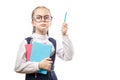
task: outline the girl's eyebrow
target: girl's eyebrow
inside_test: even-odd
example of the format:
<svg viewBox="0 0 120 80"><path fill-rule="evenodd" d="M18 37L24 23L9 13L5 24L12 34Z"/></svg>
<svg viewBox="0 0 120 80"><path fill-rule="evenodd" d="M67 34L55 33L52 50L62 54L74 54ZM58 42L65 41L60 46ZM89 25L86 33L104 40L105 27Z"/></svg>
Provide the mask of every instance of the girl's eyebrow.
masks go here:
<svg viewBox="0 0 120 80"><path fill-rule="evenodd" d="M51 16L49 15L35 15L38 16Z"/></svg>

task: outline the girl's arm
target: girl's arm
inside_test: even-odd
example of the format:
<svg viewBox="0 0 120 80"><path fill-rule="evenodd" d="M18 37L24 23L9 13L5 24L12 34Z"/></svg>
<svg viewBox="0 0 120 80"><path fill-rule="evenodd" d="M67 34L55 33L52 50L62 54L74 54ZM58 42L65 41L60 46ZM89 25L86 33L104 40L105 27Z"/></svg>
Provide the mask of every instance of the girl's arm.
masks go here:
<svg viewBox="0 0 120 80"><path fill-rule="evenodd" d="M57 47L58 49L57 52L58 55L61 59L66 60L71 60L73 57L73 48L71 40L68 38L67 33L68 28L68 24L64 22L62 25L62 30L61 28L63 40L62 42L62 46L61 48L59 44ZM60 47L60 48L59 49L59 47Z"/></svg>
<svg viewBox="0 0 120 80"><path fill-rule="evenodd" d="M59 57L63 60L69 61L67 60L72 60L74 52L73 50L73 46L71 41L67 35L66 35L62 37L64 38L63 39L61 47L60 48L60 44L58 42L57 45L58 43L57 47L57 51L58 57Z"/></svg>
<svg viewBox="0 0 120 80"><path fill-rule="evenodd" d="M25 44L27 44L26 40L24 40L21 44L19 48L16 60L15 69L14 70L19 73L33 73L37 71L38 70L39 70L38 66L38 62L33 62L27 61L26 63L26 53Z"/></svg>

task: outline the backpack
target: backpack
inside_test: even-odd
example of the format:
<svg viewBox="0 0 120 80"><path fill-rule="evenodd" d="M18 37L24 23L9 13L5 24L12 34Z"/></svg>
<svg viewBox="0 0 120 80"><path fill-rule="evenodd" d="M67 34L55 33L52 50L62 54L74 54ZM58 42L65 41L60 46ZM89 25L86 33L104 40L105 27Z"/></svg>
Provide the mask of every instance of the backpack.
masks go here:
<svg viewBox="0 0 120 80"><path fill-rule="evenodd" d="M56 54L56 40L50 37L48 40L52 43L55 49L55 53L50 57L52 59L53 63L52 64L51 71L49 73L48 71L46 75L38 73L32 73L28 74L27 72L25 79L26 78L25 80L58 80L56 75L54 71L54 65ZM31 44L32 37L28 37L24 39L27 41L27 44ZM36 76L37 74L37 78Z"/></svg>

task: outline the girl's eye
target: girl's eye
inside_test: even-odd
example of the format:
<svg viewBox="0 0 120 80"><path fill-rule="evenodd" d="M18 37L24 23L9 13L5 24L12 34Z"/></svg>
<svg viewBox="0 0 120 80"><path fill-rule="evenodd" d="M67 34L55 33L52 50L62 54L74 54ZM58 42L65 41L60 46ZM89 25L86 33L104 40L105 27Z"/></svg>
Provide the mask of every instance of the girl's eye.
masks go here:
<svg viewBox="0 0 120 80"><path fill-rule="evenodd" d="M51 16L47 15L43 17L45 18L43 19L50 20L53 18Z"/></svg>
<svg viewBox="0 0 120 80"><path fill-rule="evenodd" d="M36 19L41 19L42 16L37 16Z"/></svg>

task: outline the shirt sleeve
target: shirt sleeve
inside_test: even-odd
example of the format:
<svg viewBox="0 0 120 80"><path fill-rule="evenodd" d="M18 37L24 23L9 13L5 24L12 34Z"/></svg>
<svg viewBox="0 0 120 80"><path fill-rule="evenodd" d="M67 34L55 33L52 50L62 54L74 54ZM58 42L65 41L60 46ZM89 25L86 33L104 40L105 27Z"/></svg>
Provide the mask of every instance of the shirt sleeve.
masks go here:
<svg viewBox="0 0 120 80"><path fill-rule="evenodd" d="M68 36L64 36L62 41L61 44L58 42L57 43L57 53L58 57L59 57L63 60L67 61L72 60L74 52L73 50L73 46L71 41Z"/></svg>
<svg viewBox="0 0 120 80"><path fill-rule="evenodd" d="M25 40L23 41L22 42L20 45L17 56L16 60L15 69L14 70L19 73L33 73L37 71L38 70L39 70L38 66L38 62L34 62L26 61L25 52L26 54L25 44L27 44L27 41Z"/></svg>

